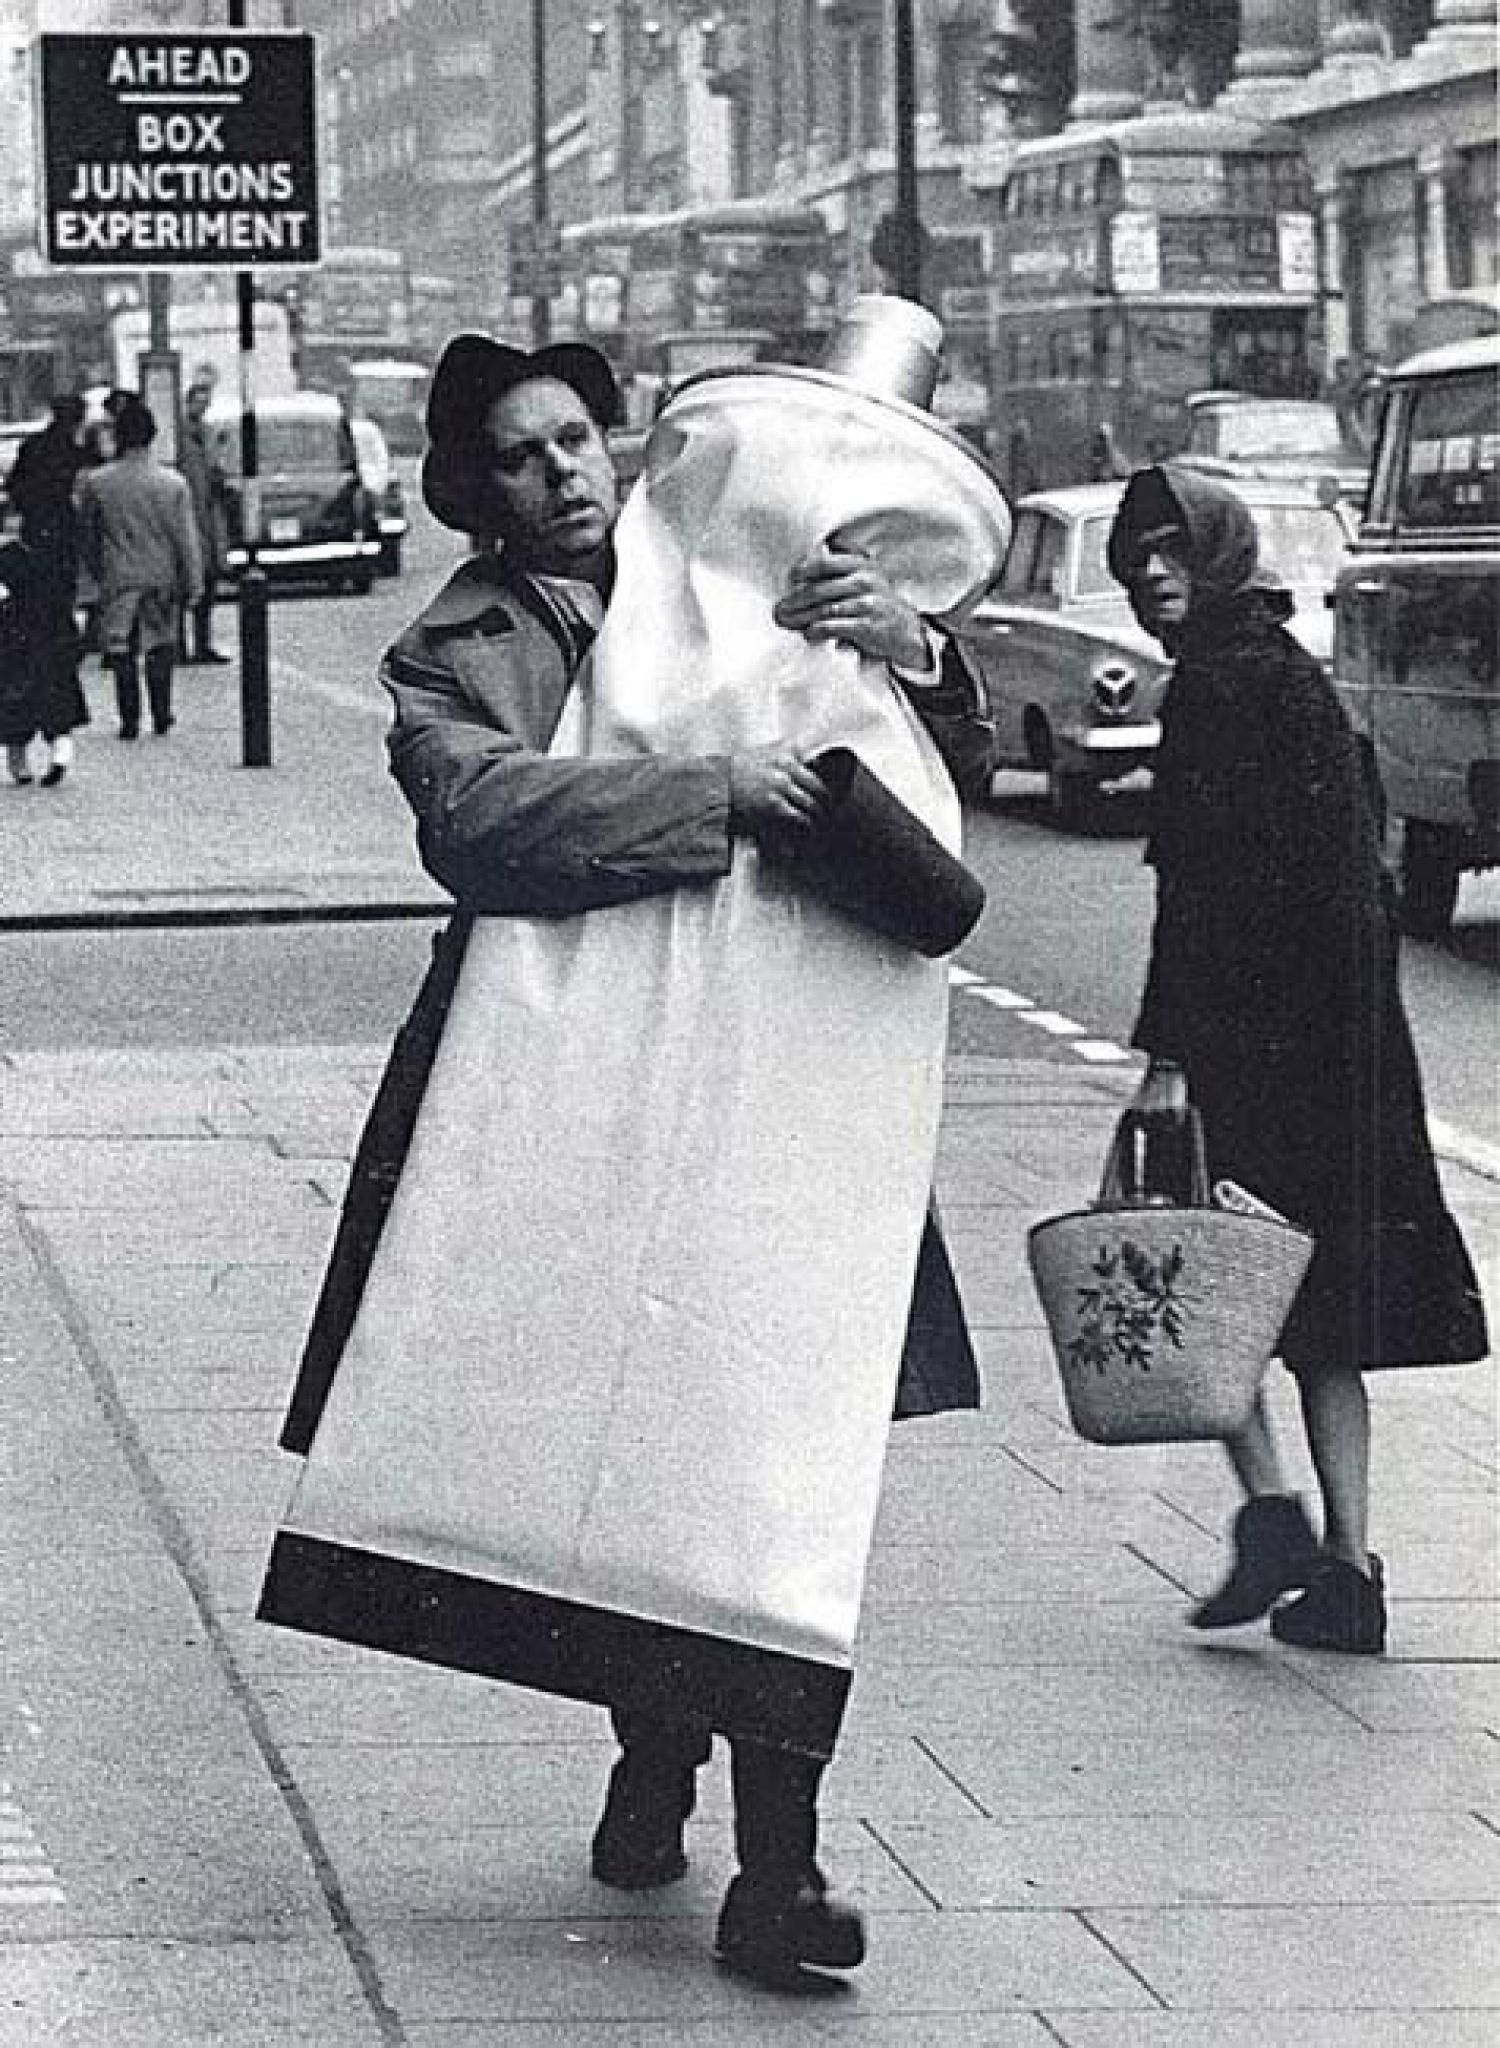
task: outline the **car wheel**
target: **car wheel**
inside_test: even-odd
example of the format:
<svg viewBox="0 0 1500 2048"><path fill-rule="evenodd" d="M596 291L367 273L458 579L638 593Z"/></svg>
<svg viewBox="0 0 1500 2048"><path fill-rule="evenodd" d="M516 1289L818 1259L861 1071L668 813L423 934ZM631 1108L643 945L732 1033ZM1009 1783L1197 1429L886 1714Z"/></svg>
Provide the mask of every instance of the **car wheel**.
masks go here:
<svg viewBox="0 0 1500 2048"><path fill-rule="evenodd" d="M366 567L352 573L347 580L347 587L351 593L357 596L368 595L373 587L373 572Z"/></svg>
<svg viewBox="0 0 1500 2048"><path fill-rule="evenodd" d="M1086 827L1094 816L1097 794L1091 778L1086 775L1062 770L1054 765L1047 769L1047 797L1049 813L1054 824L1063 829L1076 830Z"/></svg>
<svg viewBox="0 0 1500 2048"><path fill-rule="evenodd" d="M1404 824L1401 848L1398 903L1401 926L1411 936L1428 939L1441 938L1450 930L1456 906L1461 869L1458 834L1450 829L1424 821L1407 819Z"/></svg>

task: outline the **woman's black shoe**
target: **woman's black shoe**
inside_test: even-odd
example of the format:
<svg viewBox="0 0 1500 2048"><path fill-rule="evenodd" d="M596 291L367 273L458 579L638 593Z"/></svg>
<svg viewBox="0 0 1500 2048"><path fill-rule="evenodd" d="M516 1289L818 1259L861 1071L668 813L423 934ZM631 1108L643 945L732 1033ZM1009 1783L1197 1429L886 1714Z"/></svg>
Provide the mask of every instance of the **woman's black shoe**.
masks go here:
<svg viewBox="0 0 1500 2048"><path fill-rule="evenodd" d="M634 1891L660 1888L678 1881L686 1872L687 1860L683 1844L684 1823L695 1802L696 1778L693 1769L660 1766L627 1752L613 1766L604 1811L592 1841L591 1866L595 1880L617 1889Z"/></svg>
<svg viewBox="0 0 1500 2048"><path fill-rule="evenodd" d="M769 1884L738 1875L726 1893L717 1928L716 1953L727 1969L770 1985L794 1982L801 1969L849 1970L857 1967L866 1957L864 1920L856 1910L830 1897L820 1878L808 1878L793 1884Z"/></svg>
<svg viewBox="0 0 1500 2048"><path fill-rule="evenodd" d="M1191 1616L1192 1627L1207 1630L1236 1626L1262 1618L1283 1594L1307 1585L1320 1563L1319 1546L1299 1500L1292 1496L1258 1496L1247 1501L1238 1512L1234 1525L1235 1557L1228 1579Z"/></svg>
<svg viewBox="0 0 1500 2048"><path fill-rule="evenodd" d="M1370 1554L1368 1575L1344 1559L1324 1558L1303 1596L1276 1609L1271 1616L1271 1632L1278 1640L1300 1647L1363 1655L1380 1655L1385 1649L1387 1624L1382 1560Z"/></svg>

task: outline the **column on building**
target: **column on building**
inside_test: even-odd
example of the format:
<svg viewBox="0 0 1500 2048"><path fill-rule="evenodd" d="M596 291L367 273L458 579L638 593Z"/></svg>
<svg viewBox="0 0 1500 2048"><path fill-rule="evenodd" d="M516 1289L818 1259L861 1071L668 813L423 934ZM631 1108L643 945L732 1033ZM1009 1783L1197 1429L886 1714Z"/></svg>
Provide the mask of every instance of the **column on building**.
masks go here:
<svg viewBox="0 0 1500 2048"><path fill-rule="evenodd" d="M1145 45L1137 29L1117 0L1076 0L1075 35L1076 88L1069 114L1071 123L1088 123L1130 118L1142 110L1145 85Z"/></svg>
<svg viewBox="0 0 1500 2048"><path fill-rule="evenodd" d="M1331 63L1365 62L1382 58L1385 52L1384 37L1375 16L1374 0L1335 0L1334 18L1324 37L1324 59Z"/></svg>
<svg viewBox="0 0 1500 2048"><path fill-rule="evenodd" d="M1417 193L1421 231L1419 242L1419 277L1422 294L1428 298L1444 298L1452 288L1448 210L1449 188L1453 159L1445 145L1434 144L1420 151L1417 158Z"/></svg>
<svg viewBox="0 0 1500 2048"><path fill-rule="evenodd" d="M1225 96L1229 99L1252 98L1259 106L1311 71L1318 57L1317 0L1241 0L1239 44L1232 79Z"/></svg>
<svg viewBox="0 0 1500 2048"><path fill-rule="evenodd" d="M1345 226L1347 179L1336 173L1329 182L1320 184L1316 193L1319 241L1319 272L1324 321L1324 346L1326 363L1330 366L1352 353L1351 320L1345 272L1347 257Z"/></svg>

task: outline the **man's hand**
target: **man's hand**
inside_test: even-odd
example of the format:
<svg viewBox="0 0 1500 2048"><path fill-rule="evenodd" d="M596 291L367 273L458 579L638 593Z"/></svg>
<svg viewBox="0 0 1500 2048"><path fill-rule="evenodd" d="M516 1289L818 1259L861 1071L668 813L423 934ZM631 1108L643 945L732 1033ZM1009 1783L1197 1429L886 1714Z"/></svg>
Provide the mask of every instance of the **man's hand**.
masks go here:
<svg viewBox="0 0 1500 2048"><path fill-rule="evenodd" d="M730 820L733 831L761 840L772 841L807 831L827 805L827 787L801 754L783 744L778 743L733 754L729 763Z"/></svg>
<svg viewBox="0 0 1500 2048"><path fill-rule="evenodd" d="M1186 1116L1188 1104L1187 1082L1183 1070L1175 1062L1152 1059L1131 1107L1135 1115L1147 1128L1160 1129L1180 1124Z"/></svg>
<svg viewBox="0 0 1500 2048"><path fill-rule="evenodd" d="M921 614L896 592L882 568L863 549L831 539L821 542L793 567L787 588L772 610L776 623L813 641L840 640L876 660L915 671L929 667L930 658Z"/></svg>

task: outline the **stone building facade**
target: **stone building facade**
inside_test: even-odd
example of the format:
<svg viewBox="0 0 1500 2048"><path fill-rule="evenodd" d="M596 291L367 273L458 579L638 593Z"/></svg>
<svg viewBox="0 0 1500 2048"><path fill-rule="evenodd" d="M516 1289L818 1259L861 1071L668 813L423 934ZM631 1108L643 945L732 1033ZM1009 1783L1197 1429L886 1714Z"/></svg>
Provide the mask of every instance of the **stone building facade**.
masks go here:
<svg viewBox="0 0 1500 2048"><path fill-rule="evenodd" d="M517 314L506 285L507 233L537 210L532 66L539 27L546 80L545 211L554 222L687 208L752 194L818 208L837 235L842 291L880 285L870 238L895 197L892 73L896 0L301 0L297 19L320 32L334 240L395 243L415 262L462 275L474 310L503 325ZM1291 123L1309 156L1318 195L1324 322L1330 354L1399 352L1418 298L1496 279L1495 20L1488 0L912 0L919 205L930 243L929 292L971 322L1002 178L1017 137L1075 124L1119 120L1175 103L1217 104Z"/></svg>

